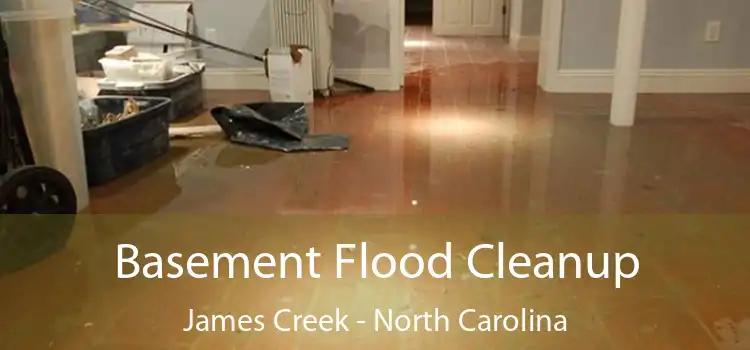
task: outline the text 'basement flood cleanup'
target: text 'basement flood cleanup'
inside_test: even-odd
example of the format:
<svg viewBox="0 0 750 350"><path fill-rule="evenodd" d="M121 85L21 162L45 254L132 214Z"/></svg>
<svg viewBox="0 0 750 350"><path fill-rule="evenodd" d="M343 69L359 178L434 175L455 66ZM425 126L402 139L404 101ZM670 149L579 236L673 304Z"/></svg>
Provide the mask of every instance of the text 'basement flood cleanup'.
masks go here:
<svg viewBox="0 0 750 350"><path fill-rule="evenodd" d="M141 254L137 246L121 243L118 247L118 278L128 279L140 276L150 279L175 279L185 277L198 279L239 278L283 279L290 278L320 278L316 265L322 255L315 247L310 247L308 252L301 254L293 252L276 254L262 253L251 257L243 253L195 253L188 255L180 253L172 253L165 256L155 253ZM469 272L478 279L503 278L507 277L519 279L558 279L569 278L614 279L615 288L620 288L623 280L635 277L639 270L639 261L636 255L631 253L588 253L583 256L575 253L540 253L532 254L520 253L506 254L503 242L495 244L481 244L472 248L465 258ZM451 242L446 242L444 250L425 257L412 251L398 258L391 254L382 252L374 255L368 254L367 242L356 244L337 244L335 258L337 278L343 278L344 266L355 264L360 267L359 278L389 278L398 274L407 278L417 278L426 274L437 279L452 279L453 255ZM478 267L479 258L495 260L495 268ZM234 268L239 265L243 268L238 274Z"/></svg>

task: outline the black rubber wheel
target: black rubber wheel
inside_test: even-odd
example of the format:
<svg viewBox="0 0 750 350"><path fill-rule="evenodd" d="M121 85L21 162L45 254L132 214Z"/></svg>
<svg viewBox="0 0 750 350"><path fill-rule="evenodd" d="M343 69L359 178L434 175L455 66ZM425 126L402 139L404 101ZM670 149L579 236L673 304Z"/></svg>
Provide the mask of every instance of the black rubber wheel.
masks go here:
<svg viewBox="0 0 750 350"><path fill-rule="evenodd" d="M74 188L65 175L52 168L37 166L29 166L12 170L2 177L0 184L0 213L7 214L77 214L77 200Z"/></svg>
<svg viewBox="0 0 750 350"><path fill-rule="evenodd" d="M56 170L45 167L29 166L12 170L3 176L0 185L0 276L36 263L64 247L74 228L77 210L77 199L73 186L65 175Z"/></svg>

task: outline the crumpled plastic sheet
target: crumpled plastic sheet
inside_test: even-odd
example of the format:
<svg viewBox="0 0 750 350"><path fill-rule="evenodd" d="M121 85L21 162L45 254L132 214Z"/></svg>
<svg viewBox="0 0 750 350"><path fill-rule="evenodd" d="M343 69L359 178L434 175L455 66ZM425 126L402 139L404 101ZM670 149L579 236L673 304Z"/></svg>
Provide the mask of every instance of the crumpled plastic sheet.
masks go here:
<svg viewBox="0 0 750 350"><path fill-rule="evenodd" d="M265 102L261 103L238 104L232 107L217 107L211 110L211 115L232 143L286 152L340 151L349 149L349 136L342 134L323 134L309 135L309 128L308 115L304 104L300 103L280 102Z"/></svg>

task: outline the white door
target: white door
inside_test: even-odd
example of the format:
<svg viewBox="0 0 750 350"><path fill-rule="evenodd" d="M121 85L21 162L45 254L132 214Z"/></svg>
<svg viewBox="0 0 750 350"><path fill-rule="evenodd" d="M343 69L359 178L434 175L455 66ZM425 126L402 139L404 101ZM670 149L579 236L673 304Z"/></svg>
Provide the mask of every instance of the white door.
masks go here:
<svg viewBox="0 0 750 350"><path fill-rule="evenodd" d="M505 34L505 0L433 0L433 32L437 35L495 35L499 36Z"/></svg>

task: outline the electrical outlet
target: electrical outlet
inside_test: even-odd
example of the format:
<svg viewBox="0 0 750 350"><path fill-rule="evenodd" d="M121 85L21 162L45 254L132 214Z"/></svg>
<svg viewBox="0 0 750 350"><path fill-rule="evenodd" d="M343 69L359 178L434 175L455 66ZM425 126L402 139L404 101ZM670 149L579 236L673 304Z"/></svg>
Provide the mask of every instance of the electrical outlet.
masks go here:
<svg viewBox="0 0 750 350"><path fill-rule="evenodd" d="M215 28L207 28L205 31L205 40L215 43L217 40L217 32Z"/></svg>
<svg viewBox="0 0 750 350"><path fill-rule="evenodd" d="M721 21L708 21L706 24L704 39L705 42L716 42L720 41L721 29Z"/></svg>

